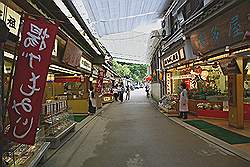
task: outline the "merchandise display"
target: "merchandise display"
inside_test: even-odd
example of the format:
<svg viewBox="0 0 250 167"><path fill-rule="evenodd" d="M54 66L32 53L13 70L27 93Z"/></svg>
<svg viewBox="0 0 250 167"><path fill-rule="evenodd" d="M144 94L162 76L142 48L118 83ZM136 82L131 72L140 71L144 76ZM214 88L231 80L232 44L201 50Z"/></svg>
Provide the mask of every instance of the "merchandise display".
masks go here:
<svg viewBox="0 0 250 167"><path fill-rule="evenodd" d="M72 115L68 113L68 108L66 102L66 100L56 100L58 101L52 100L54 101L47 101L47 103L43 104L43 117L42 123L45 129L45 136L48 137L56 136L62 132L68 127L74 123L73 120L72 118L71 120Z"/></svg>
<svg viewBox="0 0 250 167"><path fill-rule="evenodd" d="M198 103L197 105L198 109L202 109L217 110L222 110L223 108L223 106L219 104L204 103Z"/></svg>
<svg viewBox="0 0 250 167"><path fill-rule="evenodd" d="M5 163L8 167L12 167L16 166L20 167L24 166L28 166L31 164L37 164L38 162L44 154L47 149L48 148L42 149L40 149L46 145L46 146L50 145L48 143L44 142L44 133L43 129L39 129L37 132L36 139L36 141L34 145L18 144L12 142L9 144L9 148L7 152L4 153L3 158Z"/></svg>
<svg viewBox="0 0 250 167"><path fill-rule="evenodd" d="M162 107L168 110L172 110L177 111L177 107L178 101L179 99L177 95L165 95L164 97L160 99L159 103L159 107Z"/></svg>

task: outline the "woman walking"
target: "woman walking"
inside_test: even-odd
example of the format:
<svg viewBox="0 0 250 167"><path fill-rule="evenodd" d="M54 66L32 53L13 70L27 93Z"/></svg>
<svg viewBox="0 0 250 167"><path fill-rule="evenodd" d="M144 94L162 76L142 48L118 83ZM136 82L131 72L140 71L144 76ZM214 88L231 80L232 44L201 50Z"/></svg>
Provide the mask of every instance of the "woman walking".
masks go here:
<svg viewBox="0 0 250 167"><path fill-rule="evenodd" d="M181 90L179 104L180 118L187 119L188 109L188 97L186 87L186 85L183 81L181 84Z"/></svg>

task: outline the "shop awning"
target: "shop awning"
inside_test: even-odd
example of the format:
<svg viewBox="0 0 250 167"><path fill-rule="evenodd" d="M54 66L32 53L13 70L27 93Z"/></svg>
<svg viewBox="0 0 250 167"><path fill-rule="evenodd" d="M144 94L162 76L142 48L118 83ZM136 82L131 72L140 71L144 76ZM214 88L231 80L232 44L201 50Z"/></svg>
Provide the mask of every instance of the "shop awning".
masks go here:
<svg viewBox="0 0 250 167"><path fill-rule="evenodd" d="M54 82L59 83L76 82L82 82L81 77L79 76L71 76L73 77L69 76L67 76L63 77L55 78Z"/></svg>

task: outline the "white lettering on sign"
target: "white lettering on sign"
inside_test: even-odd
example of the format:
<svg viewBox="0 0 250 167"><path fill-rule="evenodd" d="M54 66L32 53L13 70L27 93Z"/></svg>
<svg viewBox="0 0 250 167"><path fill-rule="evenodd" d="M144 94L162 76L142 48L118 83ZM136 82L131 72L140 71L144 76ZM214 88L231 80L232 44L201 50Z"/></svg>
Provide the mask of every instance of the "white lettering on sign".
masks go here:
<svg viewBox="0 0 250 167"><path fill-rule="evenodd" d="M31 23L30 26L30 32L27 32L28 37L24 40L24 45L27 49L30 46L35 47L39 45L39 51L41 51L47 48L46 47L45 39L50 37L49 36L47 33L47 28L44 29L44 30L35 25Z"/></svg>
<svg viewBox="0 0 250 167"><path fill-rule="evenodd" d="M39 63L41 60L41 56L39 55L35 55L32 53L27 53L23 52L22 55L23 56L27 58L28 56L29 58L29 67L32 68L33 68L33 63L32 65L33 59L38 60Z"/></svg>
<svg viewBox="0 0 250 167"><path fill-rule="evenodd" d="M81 56L80 63L80 67L89 71L91 71L92 63L84 58L82 57Z"/></svg>
<svg viewBox="0 0 250 167"><path fill-rule="evenodd" d="M32 86L28 85L28 87L31 91L28 93L24 92L22 88L23 88L23 84L21 85L20 90L21 93L26 96L32 96L33 95L35 91L40 91L40 88L36 88L36 81L40 76L41 75L35 76L35 75L32 71L32 78L28 80L32 82Z"/></svg>
<svg viewBox="0 0 250 167"><path fill-rule="evenodd" d="M182 49L181 49L178 51L172 54L163 60L164 67L168 66L181 60L185 59L185 55L183 47Z"/></svg>
<svg viewBox="0 0 250 167"><path fill-rule="evenodd" d="M31 100L29 98L25 98L20 102L22 103L16 103L16 100L13 100L13 104L12 109L16 110L15 111L19 116L20 117L16 120L16 124L17 124L22 120L23 120L22 123L25 127L29 122L29 127L26 132L21 135L18 135L16 132L16 128L17 128L15 125L13 132L14 137L15 137L20 139L25 137L30 131L33 125L33 117L29 118L23 118L23 117L20 112L19 112L17 107L21 106L24 111L28 113L29 113L32 111ZM30 118L30 122L29 120Z"/></svg>

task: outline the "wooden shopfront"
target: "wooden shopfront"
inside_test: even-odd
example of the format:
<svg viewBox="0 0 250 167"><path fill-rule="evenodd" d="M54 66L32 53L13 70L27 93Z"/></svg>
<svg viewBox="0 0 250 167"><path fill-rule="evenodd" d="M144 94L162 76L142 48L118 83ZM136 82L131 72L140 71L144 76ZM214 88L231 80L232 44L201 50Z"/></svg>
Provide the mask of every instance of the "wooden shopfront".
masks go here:
<svg viewBox="0 0 250 167"><path fill-rule="evenodd" d="M247 102L245 103L244 93L247 93L244 89L243 83L248 83L248 70L249 42L248 34L250 29L249 19L250 3L249 1L240 1L231 6L226 4L224 9L220 12L216 10L216 4L210 7L210 10L205 10L202 14L186 25L185 30L186 35L190 38L194 54L196 54L204 62L210 63L214 65L219 65L219 67L223 72L223 68L231 68L232 63L234 68L238 68L238 72L230 72L224 75L226 79L225 83L226 87L225 95L227 98L223 97L217 99L222 103L227 103L229 110L227 114L229 122L229 125L239 128L244 128L244 120L248 119L248 113L249 107ZM227 67L223 67L224 63L220 63L220 59L230 62ZM193 24L196 22L200 23L202 24ZM210 15L206 14L210 11ZM209 16L213 14L213 18Z"/></svg>

